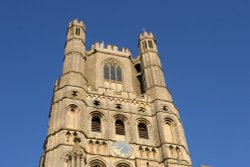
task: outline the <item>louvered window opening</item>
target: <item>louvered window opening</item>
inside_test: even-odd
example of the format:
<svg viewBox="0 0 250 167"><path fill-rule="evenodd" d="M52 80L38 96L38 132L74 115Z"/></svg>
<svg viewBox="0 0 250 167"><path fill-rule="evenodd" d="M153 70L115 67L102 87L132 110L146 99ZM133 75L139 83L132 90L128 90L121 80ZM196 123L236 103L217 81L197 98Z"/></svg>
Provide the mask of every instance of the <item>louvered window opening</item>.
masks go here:
<svg viewBox="0 0 250 167"><path fill-rule="evenodd" d="M141 122L138 126L139 136L139 138L146 139L148 139L148 131L146 125L142 123Z"/></svg>
<svg viewBox="0 0 250 167"><path fill-rule="evenodd" d="M121 135L125 135L125 129L123 121L119 120L117 120L115 124L116 132L116 134Z"/></svg>
<svg viewBox="0 0 250 167"><path fill-rule="evenodd" d="M101 122L99 117L93 117L92 120L92 126L91 124L92 128L92 131L95 132L101 132Z"/></svg>

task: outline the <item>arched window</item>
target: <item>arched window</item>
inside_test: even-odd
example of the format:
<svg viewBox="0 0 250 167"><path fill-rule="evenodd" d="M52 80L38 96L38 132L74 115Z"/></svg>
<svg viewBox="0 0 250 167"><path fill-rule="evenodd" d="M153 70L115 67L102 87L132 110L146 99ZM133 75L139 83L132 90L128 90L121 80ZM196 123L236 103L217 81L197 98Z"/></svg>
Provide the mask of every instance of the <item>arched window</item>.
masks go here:
<svg viewBox="0 0 250 167"><path fill-rule="evenodd" d="M146 139L150 138L148 136L148 131L147 127L145 123L140 123L139 122L138 127L139 138Z"/></svg>
<svg viewBox="0 0 250 167"><path fill-rule="evenodd" d="M91 128L92 132L101 132L101 122L100 117L96 116L94 116L93 118L92 116L91 124Z"/></svg>
<svg viewBox="0 0 250 167"><path fill-rule="evenodd" d="M119 164L115 166L117 167L130 167L128 164L124 163L119 163Z"/></svg>
<svg viewBox="0 0 250 167"><path fill-rule="evenodd" d="M124 124L122 120L116 120L115 125L115 130L116 134L121 135L125 135L125 128Z"/></svg>
<svg viewBox="0 0 250 167"><path fill-rule="evenodd" d="M104 68L104 79L107 80L112 81L116 81L121 82L122 80L122 70L120 66L115 63L111 62L107 63L105 63Z"/></svg>
<svg viewBox="0 0 250 167"><path fill-rule="evenodd" d="M106 166L102 161L98 160L94 160L89 163L90 165L90 167L106 167Z"/></svg>

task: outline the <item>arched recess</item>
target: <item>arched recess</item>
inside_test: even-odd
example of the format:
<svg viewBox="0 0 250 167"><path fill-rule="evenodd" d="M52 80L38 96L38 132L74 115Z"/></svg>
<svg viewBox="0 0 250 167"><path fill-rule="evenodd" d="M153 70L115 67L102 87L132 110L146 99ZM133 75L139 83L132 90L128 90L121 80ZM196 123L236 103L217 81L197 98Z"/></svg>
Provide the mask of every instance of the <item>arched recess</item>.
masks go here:
<svg viewBox="0 0 250 167"><path fill-rule="evenodd" d="M97 159L95 159L89 162L89 167L106 167L105 163L101 160Z"/></svg>
<svg viewBox="0 0 250 167"><path fill-rule="evenodd" d="M113 165L116 167L132 167L132 165L130 163L123 160L121 160L117 162Z"/></svg>
<svg viewBox="0 0 250 167"><path fill-rule="evenodd" d="M175 141L175 139L173 133L173 128L175 125L174 121L170 118L166 117L168 118L164 118L164 123L163 128L164 134L166 141L170 143L174 143Z"/></svg>
<svg viewBox="0 0 250 167"><path fill-rule="evenodd" d="M176 148L177 158L178 159L182 159L181 149L177 146Z"/></svg>
<svg viewBox="0 0 250 167"><path fill-rule="evenodd" d="M79 114L79 112L80 110L78 106L74 104L70 104L69 106L68 104L66 111L67 109L66 118L66 126L69 128L75 129L76 128L80 128L78 127L79 125L79 120L80 122L79 117L80 119Z"/></svg>
<svg viewBox="0 0 250 167"><path fill-rule="evenodd" d="M123 162L118 164L117 163L116 167L129 167L131 166L126 163Z"/></svg>

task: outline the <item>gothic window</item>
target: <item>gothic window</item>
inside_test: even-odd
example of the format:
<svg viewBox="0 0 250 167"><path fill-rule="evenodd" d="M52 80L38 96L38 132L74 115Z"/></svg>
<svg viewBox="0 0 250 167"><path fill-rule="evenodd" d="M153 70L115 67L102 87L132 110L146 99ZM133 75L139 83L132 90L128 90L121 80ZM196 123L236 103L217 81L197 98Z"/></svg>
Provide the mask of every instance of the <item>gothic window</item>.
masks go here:
<svg viewBox="0 0 250 167"><path fill-rule="evenodd" d="M149 47L149 48L153 48L153 44L152 40L150 40L148 41Z"/></svg>
<svg viewBox="0 0 250 167"><path fill-rule="evenodd" d="M117 70L117 79L118 81L122 81L122 72L120 67L118 65Z"/></svg>
<svg viewBox="0 0 250 167"><path fill-rule="evenodd" d="M112 65L111 68L111 80L116 80L115 68L116 67Z"/></svg>
<svg viewBox="0 0 250 167"><path fill-rule="evenodd" d="M76 28L76 35L80 36L80 28Z"/></svg>
<svg viewBox="0 0 250 167"><path fill-rule="evenodd" d="M110 79L109 76L109 67L106 63L104 66L104 79L109 80Z"/></svg>
<svg viewBox="0 0 250 167"><path fill-rule="evenodd" d="M92 116L91 124L91 128L92 132L101 132L101 122L100 117L96 116L94 116L93 118Z"/></svg>
<svg viewBox="0 0 250 167"><path fill-rule="evenodd" d="M139 122L138 127L139 138L146 139L150 138L148 136L148 131L147 127L145 123L140 123Z"/></svg>
<svg viewBox="0 0 250 167"><path fill-rule="evenodd" d="M122 80L122 70L120 66L112 62L108 63L107 62L104 66L104 79L107 80L112 81L116 81L121 82Z"/></svg>
<svg viewBox="0 0 250 167"><path fill-rule="evenodd" d="M115 128L116 134L121 135L125 135L125 128L124 124L122 120L116 120L115 124Z"/></svg>

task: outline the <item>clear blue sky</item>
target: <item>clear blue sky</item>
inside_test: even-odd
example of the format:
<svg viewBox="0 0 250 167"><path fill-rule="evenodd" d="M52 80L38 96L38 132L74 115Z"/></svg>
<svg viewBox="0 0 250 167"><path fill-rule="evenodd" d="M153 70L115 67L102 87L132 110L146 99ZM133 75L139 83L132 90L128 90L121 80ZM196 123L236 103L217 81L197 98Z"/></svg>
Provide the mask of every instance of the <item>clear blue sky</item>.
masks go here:
<svg viewBox="0 0 250 167"><path fill-rule="evenodd" d="M8 167L31 167L38 166L39 158L42 152L42 147L47 131L48 116L54 82L61 75L66 30L68 22L75 18L82 19L87 27L87 48L93 43L99 41L129 48L134 55L138 55L137 46L137 38L144 28L148 31L152 31L156 36L168 86L172 93L175 103L179 109L184 126L189 147L192 157L194 167L198 167L199 164L208 164L217 167L250 167L250 161L250 27L250 0L128 0L124 1L112 0L95 0L89 1L85 0L62 0L58 1L46 0L37 1L33 0L1 0L0 5L0 99L1 108L0 125L1 130L0 145L0 151L1 166Z"/></svg>

